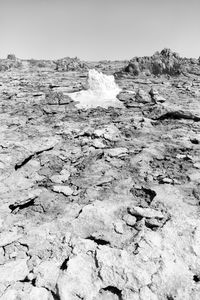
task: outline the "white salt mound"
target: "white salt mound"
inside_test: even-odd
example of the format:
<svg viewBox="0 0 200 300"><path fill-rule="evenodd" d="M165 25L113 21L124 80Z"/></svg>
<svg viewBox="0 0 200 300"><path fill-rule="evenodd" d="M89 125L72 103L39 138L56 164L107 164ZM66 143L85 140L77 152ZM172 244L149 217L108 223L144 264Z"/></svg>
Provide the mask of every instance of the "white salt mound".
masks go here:
<svg viewBox="0 0 200 300"><path fill-rule="evenodd" d="M87 90L82 91L69 94L71 98L75 101L80 102L75 106L78 108L94 108L98 106L100 106L104 108L108 108L109 106L116 107L123 107L123 105L116 97L119 92L120 92L120 88L118 86L115 82L114 77L113 75L106 75L101 72L96 71L95 69L91 69L90 71L89 69L89 76L88 81L89 85L89 89Z"/></svg>

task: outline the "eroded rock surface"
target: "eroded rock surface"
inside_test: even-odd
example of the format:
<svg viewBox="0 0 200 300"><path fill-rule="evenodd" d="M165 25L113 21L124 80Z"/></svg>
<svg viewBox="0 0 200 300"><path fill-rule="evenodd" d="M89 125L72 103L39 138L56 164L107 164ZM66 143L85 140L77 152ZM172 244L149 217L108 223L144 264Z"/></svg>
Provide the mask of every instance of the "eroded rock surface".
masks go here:
<svg viewBox="0 0 200 300"><path fill-rule="evenodd" d="M62 72L62 68L57 72L36 66L32 69L13 69L0 73L0 239L0 299L9 300L79 300L198 300L200 293L200 224L199 211L200 189L200 79L197 75L173 77L120 78L117 82L122 90L118 97L125 107L104 109L100 107L86 110L77 109L75 104L67 94L82 89L87 83L84 71Z"/></svg>
<svg viewBox="0 0 200 300"><path fill-rule="evenodd" d="M188 74L200 75L200 67L199 60L195 59L184 58L180 57L178 53L174 52L167 48L166 48L159 52L158 51L151 56L140 57L136 57L132 58L125 68L124 68L122 72L129 73L132 75L137 76L143 74L147 76L156 75L162 75L164 74L173 76L190 73ZM115 75L120 75L122 71L118 71L120 72Z"/></svg>

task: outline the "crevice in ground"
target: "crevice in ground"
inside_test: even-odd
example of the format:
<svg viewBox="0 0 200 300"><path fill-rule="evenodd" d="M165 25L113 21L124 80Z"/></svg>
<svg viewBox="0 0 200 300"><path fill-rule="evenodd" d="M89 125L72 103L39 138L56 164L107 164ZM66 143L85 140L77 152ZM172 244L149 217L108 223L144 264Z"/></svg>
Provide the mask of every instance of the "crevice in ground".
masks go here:
<svg viewBox="0 0 200 300"><path fill-rule="evenodd" d="M94 241L97 245L110 245L110 242L102 238L97 238L93 236L90 236L86 237L86 239Z"/></svg>
<svg viewBox="0 0 200 300"><path fill-rule="evenodd" d="M200 117L197 116L193 114L188 112L189 113L182 111L170 111L172 112L168 112L160 116L155 118L157 120L174 119L183 119L192 120L196 122L199 122L200 121Z"/></svg>
<svg viewBox="0 0 200 300"><path fill-rule="evenodd" d="M38 197L34 197L36 198L31 199L25 203L19 204L21 203L15 204L13 204L9 205L10 210L11 208L11 213L16 213L20 210L27 208L34 205L35 203L35 199Z"/></svg>
<svg viewBox="0 0 200 300"><path fill-rule="evenodd" d="M106 288L102 288L100 291L100 295L101 294L105 292L108 292L109 293L117 296L118 298L118 300L123 300L122 295L122 291L116 287L114 286L107 286Z"/></svg>
<svg viewBox="0 0 200 300"><path fill-rule="evenodd" d="M60 268L62 271L67 270L68 267L69 257L66 259L65 259L60 267Z"/></svg>
<svg viewBox="0 0 200 300"><path fill-rule="evenodd" d="M48 148L43 150L37 151L34 153L30 155L20 162L17 163L14 168L16 169L14 170L17 170L24 166L26 164L34 157L44 152L52 150L54 147L50 147Z"/></svg>

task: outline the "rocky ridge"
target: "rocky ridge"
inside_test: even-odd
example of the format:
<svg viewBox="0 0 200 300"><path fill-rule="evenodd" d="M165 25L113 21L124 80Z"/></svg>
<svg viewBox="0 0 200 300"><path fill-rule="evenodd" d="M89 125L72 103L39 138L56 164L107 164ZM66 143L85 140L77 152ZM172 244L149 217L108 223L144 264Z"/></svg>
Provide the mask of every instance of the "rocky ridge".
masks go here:
<svg viewBox="0 0 200 300"><path fill-rule="evenodd" d="M118 97L125 107L104 109L100 107L86 110L78 109L68 93L81 90L87 86L87 74L85 70L65 71L55 71L50 68L35 67L18 69L14 68L0 72L0 137L0 299L7 300L80 300L198 300L200 291L200 230L199 211L200 189L200 78L196 74L182 73L178 76L135 75L130 72L129 76L119 76L117 81L122 90Z"/></svg>
<svg viewBox="0 0 200 300"><path fill-rule="evenodd" d="M158 76L159 75L164 75L177 76L181 74L191 74L200 75L200 59L188 58L184 58L180 57L178 53L174 52L167 48L164 48L161 52L157 52L151 56L139 57L135 57L126 65L124 69L115 74L119 76L127 73L132 75L137 76L141 74L148 76L154 75Z"/></svg>

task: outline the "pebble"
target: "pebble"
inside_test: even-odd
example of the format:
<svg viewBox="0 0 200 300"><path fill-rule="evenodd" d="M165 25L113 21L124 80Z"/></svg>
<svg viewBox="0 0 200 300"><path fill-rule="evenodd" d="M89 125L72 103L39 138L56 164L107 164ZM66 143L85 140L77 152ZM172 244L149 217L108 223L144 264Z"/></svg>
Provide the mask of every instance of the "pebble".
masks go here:
<svg viewBox="0 0 200 300"><path fill-rule="evenodd" d="M52 178L50 178L52 182L57 183L61 183L67 181L69 179L70 175L69 171L68 171L64 169L64 170L61 171L59 175L54 175L50 177Z"/></svg>
<svg viewBox="0 0 200 300"><path fill-rule="evenodd" d="M56 192L64 194L65 196L69 196L73 194L73 190L68 186L54 186L53 189L54 192Z"/></svg>
<svg viewBox="0 0 200 300"><path fill-rule="evenodd" d="M194 164L194 167L198 169L200 169L200 162L198 162Z"/></svg>
<svg viewBox="0 0 200 300"><path fill-rule="evenodd" d="M164 215L160 212L156 210L149 208L145 208L139 207L133 206L135 207L129 207L129 209L128 210L131 215L136 216L144 217L149 218L154 218L163 219L164 217Z"/></svg>
<svg viewBox="0 0 200 300"><path fill-rule="evenodd" d="M115 222L114 224L114 228L117 233L123 234L124 230L123 227L123 223L119 221L120 222Z"/></svg>
<svg viewBox="0 0 200 300"><path fill-rule="evenodd" d="M114 157L127 154L128 152L127 148L119 147L121 148L115 148L106 150L106 152L109 156Z"/></svg>
<svg viewBox="0 0 200 300"><path fill-rule="evenodd" d="M137 220L136 217L129 214L127 214L123 216L123 220L125 221L127 225L132 226L134 226Z"/></svg>
<svg viewBox="0 0 200 300"><path fill-rule="evenodd" d="M162 183L171 184L173 183L173 180L169 178L163 178L162 181Z"/></svg>

